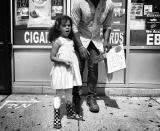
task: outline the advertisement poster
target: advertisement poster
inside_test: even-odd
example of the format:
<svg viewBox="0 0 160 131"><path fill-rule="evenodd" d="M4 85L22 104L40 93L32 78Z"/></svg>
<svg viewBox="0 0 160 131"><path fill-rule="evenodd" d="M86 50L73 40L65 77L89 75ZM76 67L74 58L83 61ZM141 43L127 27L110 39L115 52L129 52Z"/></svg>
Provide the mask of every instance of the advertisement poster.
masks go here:
<svg viewBox="0 0 160 131"><path fill-rule="evenodd" d="M51 25L51 0L29 0L29 18L28 27L50 27Z"/></svg>
<svg viewBox="0 0 160 131"><path fill-rule="evenodd" d="M160 15L158 14L154 14L154 11L152 14L148 14L146 17L146 31L147 41L147 45L160 45Z"/></svg>
<svg viewBox="0 0 160 131"><path fill-rule="evenodd" d="M143 16L143 3L131 3L131 13L130 11L131 15L130 14L131 18L131 19L135 19L136 16Z"/></svg>
<svg viewBox="0 0 160 131"><path fill-rule="evenodd" d="M153 12L153 5L144 5L144 15L148 15L146 14Z"/></svg>
<svg viewBox="0 0 160 131"><path fill-rule="evenodd" d="M122 45L115 46L112 48L111 49L108 53L107 52L105 57L107 58L108 73L112 73L116 71L118 71L127 67L126 66L125 58L123 45L121 44Z"/></svg>
<svg viewBox="0 0 160 131"><path fill-rule="evenodd" d="M51 0L51 16L52 20L55 20L57 16L64 14L63 13L63 0Z"/></svg>
<svg viewBox="0 0 160 131"><path fill-rule="evenodd" d="M122 1L118 0L112 0L114 5L114 9L112 19L112 23L115 24L124 24L125 23L126 15L126 9L125 11L126 5L126 0L120 0Z"/></svg>
<svg viewBox="0 0 160 131"><path fill-rule="evenodd" d="M18 25L27 25L29 17L29 1L27 0L16 0L15 3L15 24Z"/></svg>
<svg viewBox="0 0 160 131"><path fill-rule="evenodd" d="M159 30L160 28L160 15L158 14L154 14L154 11L152 14L148 14L146 17L146 30Z"/></svg>

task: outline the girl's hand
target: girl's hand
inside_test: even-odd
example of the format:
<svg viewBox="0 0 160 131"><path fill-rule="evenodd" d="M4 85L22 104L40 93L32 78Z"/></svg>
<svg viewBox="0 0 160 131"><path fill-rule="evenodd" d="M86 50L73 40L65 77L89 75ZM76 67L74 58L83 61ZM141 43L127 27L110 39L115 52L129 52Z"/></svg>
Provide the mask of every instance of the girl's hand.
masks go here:
<svg viewBox="0 0 160 131"><path fill-rule="evenodd" d="M68 67L72 67L72 62L64 60L63 63Z"/></svg>

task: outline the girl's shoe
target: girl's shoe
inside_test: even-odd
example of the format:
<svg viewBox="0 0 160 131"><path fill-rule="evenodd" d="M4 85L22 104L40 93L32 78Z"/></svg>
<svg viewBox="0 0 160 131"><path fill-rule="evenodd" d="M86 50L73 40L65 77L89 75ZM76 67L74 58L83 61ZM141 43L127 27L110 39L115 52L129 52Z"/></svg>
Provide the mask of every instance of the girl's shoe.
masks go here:
<svg viewBox="0 0 160 131"><path fill-rule="evenodd" d="M60 109L54 109L54 128L59 129L62 127L61 122L60 113Z"/></svg>
<svg viewBox="0 0 160 131"><path fill-rule="evenodd" d="M73 109L72 104L67 103L66 105L67 117L69 119L75 119L76 118L76 114L74 110Z"/></svg>

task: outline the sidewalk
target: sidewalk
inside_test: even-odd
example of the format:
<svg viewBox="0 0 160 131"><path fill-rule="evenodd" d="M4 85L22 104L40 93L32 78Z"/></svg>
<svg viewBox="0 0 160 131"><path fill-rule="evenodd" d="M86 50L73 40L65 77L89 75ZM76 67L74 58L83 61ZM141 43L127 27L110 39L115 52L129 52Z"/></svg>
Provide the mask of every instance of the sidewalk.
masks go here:
<svg viewBox="0 0 160 131"><path fill-rule="evenodd" d="M83 98L82 106L84 117L84 121L71 120L67 119L65 113L65 109L63 105L62 113L62 128L58 131L160 131L160 98L150 97L129 97L113 96L108 97L110 98L104 97L99 97L97 101L100 107L100 113L91 113L88 108L85 98ZM5 99L6 96L0 96L0 131L57 131L53 127L53 96L49 95L10 95Z"/></svg>

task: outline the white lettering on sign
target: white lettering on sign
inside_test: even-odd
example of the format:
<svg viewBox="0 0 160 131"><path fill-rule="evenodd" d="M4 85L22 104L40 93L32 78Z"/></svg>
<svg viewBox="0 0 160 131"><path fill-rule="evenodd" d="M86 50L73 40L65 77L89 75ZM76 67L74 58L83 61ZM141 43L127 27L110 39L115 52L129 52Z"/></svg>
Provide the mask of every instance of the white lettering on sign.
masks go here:
<svg viewBox="0 0 160 131"><path fill-rule="evenodd" d="M30 43L37 43L35 44L42 43L48 43L47 36L48 36L48 32L43 32L33 31L35 32L30 31L26 31L24 34L24 39L25 43L29 44Z"/></svg>
<svg viewBox="0 0 160 131"><path fill-rule="evenodd" d="M147 45L160 45L160 34L147 34Z"/></svg>
<svg viewBox="0 0 160 131"><path fill-rule="evenodd" d="M122 32L111 32L109 42L112 44L123 44L124 42L124 33Z"/></svg>
<svg viewBox="0 0 160 131"><path fill-rule="evenodd" d="M155 34L155 45L160 45L160 34Z"/></svg>

